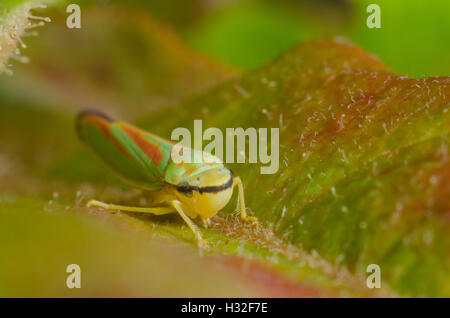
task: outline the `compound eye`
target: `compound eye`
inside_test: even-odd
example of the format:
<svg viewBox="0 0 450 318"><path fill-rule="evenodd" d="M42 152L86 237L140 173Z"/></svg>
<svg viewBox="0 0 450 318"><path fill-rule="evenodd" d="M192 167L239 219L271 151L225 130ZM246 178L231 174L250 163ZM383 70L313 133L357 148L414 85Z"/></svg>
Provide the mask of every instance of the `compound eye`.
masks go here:
<svg viewBox="0 0 450 318"><path fill-rule="evenodd" d="M187 197L192 197L193 193L191 188L187 182L183 182L185 183L182 183L176 187L176 190L180 193L186 196Z"/></svg>

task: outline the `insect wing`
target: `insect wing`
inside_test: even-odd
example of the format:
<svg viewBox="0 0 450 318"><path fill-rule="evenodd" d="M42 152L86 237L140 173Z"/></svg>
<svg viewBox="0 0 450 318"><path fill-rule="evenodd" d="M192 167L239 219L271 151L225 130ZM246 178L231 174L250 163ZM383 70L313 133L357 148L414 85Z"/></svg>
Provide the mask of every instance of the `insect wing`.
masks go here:
<svg viewBox="0 0 450 318"><path fill-rule="evenodd" d="M94 152L126 182L140 188L151 190L160 188L164 185L161 180L170 158L171 150L173 146L169 141L122 122L114 121L101 113L91 112L84 112L79 115L77 122L77 130L81 139L91 147Z"/></svg>

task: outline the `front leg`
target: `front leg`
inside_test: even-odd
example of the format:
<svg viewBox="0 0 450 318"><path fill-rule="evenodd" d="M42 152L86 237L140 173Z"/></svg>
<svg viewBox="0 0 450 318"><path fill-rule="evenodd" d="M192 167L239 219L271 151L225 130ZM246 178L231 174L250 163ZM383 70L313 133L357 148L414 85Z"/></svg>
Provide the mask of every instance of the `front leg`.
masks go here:
<svg viewBox="0 0 450 318"><path fill-rule="evenodd" d="M207 228L209 228L211 225L211 219L209 218L202 218L202 222L204 227Z"/></svg>
<svg viewBox="0 0 450 318"><path fill-rule="evenodd" d="M183 205L181 202L177 200L173 200L172 202L171 200L171 204L187 224L190 228L194 234L196 238L197 239L198 245L201 249L205 249L208 245L207 241L202 238L200 230L198 228L193 222L186 214L183 210Z"/></svg>
<svg viewBox="0 0 450 318"><path fill-rule="evenodd" d="M258 219L256 217L250 216L247 215L246 210L245 202L243 185L241 179L238 177L234 177L233 187L237 186L238 188L238 202L241 219L245 221L249 221L256 225L258 223Z"/></svg>

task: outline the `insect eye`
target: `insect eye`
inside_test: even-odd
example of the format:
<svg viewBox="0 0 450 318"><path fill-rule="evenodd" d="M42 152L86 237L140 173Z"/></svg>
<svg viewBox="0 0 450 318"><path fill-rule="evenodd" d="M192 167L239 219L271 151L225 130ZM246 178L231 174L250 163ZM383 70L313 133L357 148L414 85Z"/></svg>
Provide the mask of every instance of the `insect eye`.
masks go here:
<svg viewBox="0 0 450 318"><path fill-rule="evenodd" d="M191 188L188 183L183 183L176 187L177 191L184 195L188 197L192 197L193 193Z"/></svg>

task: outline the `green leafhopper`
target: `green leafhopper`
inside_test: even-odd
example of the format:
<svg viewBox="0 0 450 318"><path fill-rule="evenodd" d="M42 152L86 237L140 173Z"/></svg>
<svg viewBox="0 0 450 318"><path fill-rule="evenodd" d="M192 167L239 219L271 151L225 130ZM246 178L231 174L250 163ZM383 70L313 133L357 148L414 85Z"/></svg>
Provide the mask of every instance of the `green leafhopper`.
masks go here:
<svg viewBox="0 0 450 318"><path fill-rule="evenodd" d="M94 200L88 201L88 207L95 206L114 211L124 211L159 215L173 213L178 213L192 230L200 246L206 246L206 242L195 224L192 220L199 216L206 227L210 224L210 218L217 214L231 199L234 187L238 187L238 207L242 219L256 223L256 218L247 216L244 198L243 185L239 177L234 177L231 171L217 158L211 154L192 149L189 151L200 152L201 156L210 158L206 161L190 163L173 161L171 156L175 143L120 121L115 121L104 114L96 111L84 111L78 115L76 126L80 139L89 146L100 159L105 163L125 182L134 187L148 191L152 198L153 207L135 207L115 205Z"/></svg>

